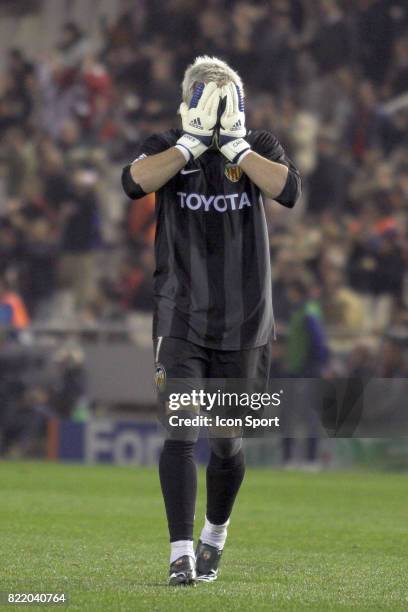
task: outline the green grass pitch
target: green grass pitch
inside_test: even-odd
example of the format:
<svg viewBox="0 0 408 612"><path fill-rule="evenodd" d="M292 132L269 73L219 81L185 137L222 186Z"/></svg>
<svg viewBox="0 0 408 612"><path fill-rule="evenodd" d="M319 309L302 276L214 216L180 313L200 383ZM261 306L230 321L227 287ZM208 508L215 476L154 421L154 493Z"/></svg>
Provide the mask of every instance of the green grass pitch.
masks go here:
<svg viewBox="0 0 408 612"><path fill-rule="evenodd" d="M24 463L0 463L0 591L66 591L70 604L60 609L87 611L194 611L323 610L408 610L408 484L406 475L355 473L298 474L266 470L249 470L233 515L219 580L212 584L200 584L195 588L170 588L166 586L168 555L167 534L156 471L152 469ZM197 536L203 520L204 499L202 485L197 510ZM2 610L30 609L0 606Z"/></svg>

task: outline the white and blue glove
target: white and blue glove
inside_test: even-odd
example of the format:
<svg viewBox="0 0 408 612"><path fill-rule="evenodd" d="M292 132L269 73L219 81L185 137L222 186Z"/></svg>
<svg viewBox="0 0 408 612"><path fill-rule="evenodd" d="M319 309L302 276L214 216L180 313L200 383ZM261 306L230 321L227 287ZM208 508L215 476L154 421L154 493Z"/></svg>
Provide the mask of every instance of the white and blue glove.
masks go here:
<svg viewBox="0 0 408 612"><path fill-rule="evenodd" d="M245 121L244 100L242 91L237 85L232 82L222 88L221 95L224 102L225 99L225 108L220 118L220 126L218 138L218 147L221 152L231 163L238 164L251 150L251 146L244 138L246 135Z"/></svg>
<svg viewBox="0 0 408 612"><path fill-rule="evenodd" d="M179 111L182 119L183 133L176 143L176 147L183 153L187 161L193 158L196 159L201 155L211 146L215 129L217 122L217 116L220 99L221 91L213 81L207 84L199 83L193 93L189 106L183 102L180 106Z"/></svg>

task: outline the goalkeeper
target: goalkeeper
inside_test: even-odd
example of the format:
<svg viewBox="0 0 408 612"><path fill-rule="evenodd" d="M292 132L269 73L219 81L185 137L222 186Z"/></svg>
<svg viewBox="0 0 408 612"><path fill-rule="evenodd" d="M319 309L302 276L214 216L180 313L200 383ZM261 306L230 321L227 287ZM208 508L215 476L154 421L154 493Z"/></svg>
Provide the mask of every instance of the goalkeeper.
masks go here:
<svg viewBox="0 0 408 612"><path fill-rule="evenodd" d="M238 74L220 59L203 56L187 68L182 85L183 100L180 109L182 128L150 136L140 145L135 161L124 168L121 180L125 191L133 200L156 191L156 226L155 254L153 339L157 382L160 387L165 379L247 378L266 379L268 375L274 321L273 317L268 234L263 199L271 199L286 207L293 207L300 194L300 175L274 135L269 130L247 130L245 122L243 85ZM170 536L170 584L188 584L216 580L233 505L244 476L245 464L240 438L210 438L210 458L206 473L207 495L206 515L196 550L192 546L197 482L194 448L198 433L192 429L184 439L169 430L160 458L159 471Z"/></svg>

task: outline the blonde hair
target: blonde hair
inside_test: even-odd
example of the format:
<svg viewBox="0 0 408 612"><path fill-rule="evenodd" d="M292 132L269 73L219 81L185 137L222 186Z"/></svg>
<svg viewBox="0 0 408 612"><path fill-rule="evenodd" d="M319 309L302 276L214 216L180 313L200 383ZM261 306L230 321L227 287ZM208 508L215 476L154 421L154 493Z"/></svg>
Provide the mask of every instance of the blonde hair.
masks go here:
<svg viewBox="0 0 408 612"><path fill-rule="evenodd" d="M188 66L185 72L182 84L182 99L188 105L192 96L195 84L201 82L215 82L219 86L225 85L231 81L240 87L242 94L244 94L242 81L238 73L229 66L226 62L215 57L204 55L196 58L192 64Z"/></svg>

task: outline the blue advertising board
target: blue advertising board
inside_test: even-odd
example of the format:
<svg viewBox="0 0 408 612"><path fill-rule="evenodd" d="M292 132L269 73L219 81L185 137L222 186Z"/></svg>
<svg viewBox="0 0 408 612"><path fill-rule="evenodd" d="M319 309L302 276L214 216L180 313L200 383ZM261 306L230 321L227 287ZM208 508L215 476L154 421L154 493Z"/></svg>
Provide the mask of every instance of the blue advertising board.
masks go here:
<svg viewBox="0 0 408 612"><path fill-rule="evenodd" d="M163 443L163 437L161 427L153 422L142 422L134 420L120 420L99 418L83 423L61 420L53 420L48 429L48 455L49 459L65 461L76 461L88 463L108 463L120 465L153 465L157 463ZM198 462L206 462L208 455L208 447L205 439L200 439L197 445L196 453Z"/></svg>

